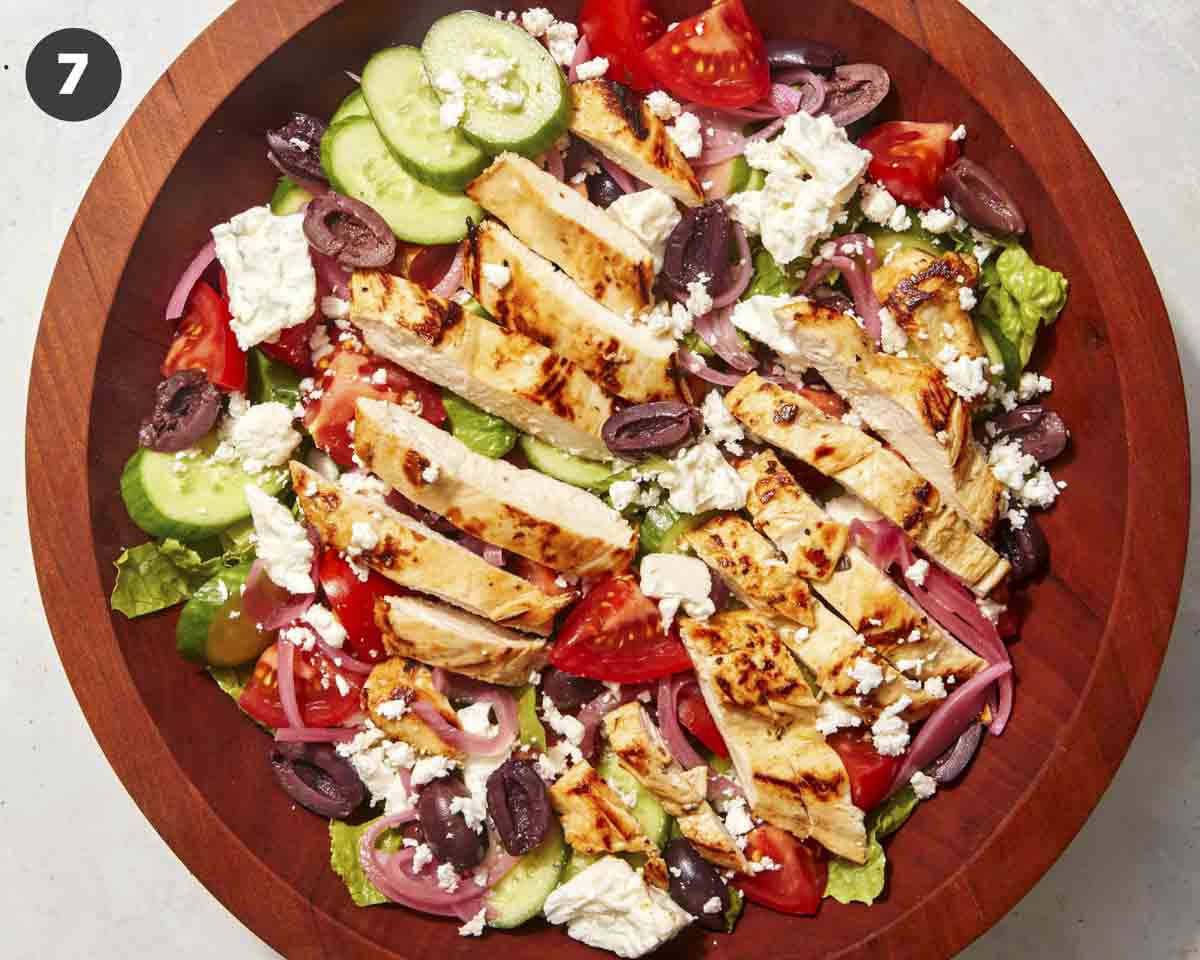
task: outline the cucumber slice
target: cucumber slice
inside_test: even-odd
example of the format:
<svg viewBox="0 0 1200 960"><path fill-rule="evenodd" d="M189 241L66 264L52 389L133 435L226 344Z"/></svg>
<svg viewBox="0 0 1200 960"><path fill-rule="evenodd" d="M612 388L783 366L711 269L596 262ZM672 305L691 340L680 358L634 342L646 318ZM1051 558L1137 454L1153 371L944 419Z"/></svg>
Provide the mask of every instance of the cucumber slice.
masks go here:
<svg viewBox="0 0 1200 960"><path fill-rule="evenodd" d="M667 813L659 801L622 767L614 754L604 753L595 768L599 776L620 794L636 794L636 801L632 809L633 814L651 841L661 849L668 841L672 819Z"/></svg>
<svg viewBox="0 0 1200 960"><path fill-rule="evenodd" d="M287 176L282 176L278 183L269 202L272 213L278 216L283 216L296 213L303 209L312 198L312 194L298 185Z"/></svg>
<svg viewBox="0 0 1200 960"><path fill-rule="evenodd" d="M321 140L321 163L335 190L365 203L381 215L401 241L425 245L457 243L466 235L468 221L481 222L483 215L482 208L465 196L439 192L411 176L393 156L370 117L351 117L329 128Z"/></svg>
<svg viewBox="0 0 1200 960"><path fill-rule="evenodd" d="M862 229L874 242L877 255L882 262L894 249L905 247L916 248L934 256L941 256L947 249L934 242L936 238L918 225L913 226L906 232L896 232L888 230L870 224L864 224Z"/></svg>
<svg viewBox="0 0 1200 960"><path fill-rule="evenodd" d="M355 88L342 102L331 118L330 125L338 123L355 116L369 116L370 112L365 97L361 88Z"/></svg>
<svg viewBox="0 0 1200 960"><path fill-rule="evenodd" d="M519 446L531 465L539 471L569 484L599 493L607 492L609 484L619 475L609 464L586 459L569 454L533 436L526 434L519 439Z"/></svg>
<svg viewBox="0 0 1200 960"><path fill-rule="evenodd" d="M461 11L441 18L429 29L421 48L431 78L447 70L461 77L465 88L465 111L461 127L467 136L490 154L512 151L531 157L546 151L566 130L569 118L569 100L565 75L546 48L521 27L475 11ZM489 83L473 78L463 70L472 55L509 60L514 66L502 80ZM508 93L521 95L520 105L510 109L498 105L492 95L498 81Z"/></svg>
<svg viewBox="0 0 1200 960"><path fill-rule="evenodd" d="M502 929L511 929L519 926L541 913L544 904L550 893L558 886L568 859L569 848L564 841L561 826L555 821L550 832L541 845L522 857L492 889L487 897L488 925Z"/></svg>
<svg viewBox="0 0 1200 960"><path fill-rule="evenodd" d="M560 883L566 883L585 870L599 861L599 857L583 853L571 847L569 858L560 879Z"/></svg>
<svg viewBox="0 0 1200 960"><path fill-rule="evenodd" d="M642 553L677 553L683 536L703 523L712 516L712 512L698 515L681 515L666 503L648 509L639 530L639 548Z"/></svg>
<svg viewBox="0 0 1200 960"><path fill-rule="evenodd" d="M260 631L251 618L241 616L241 591L249 574L250 563L222 570L198 589L183 607L176 629L177 652L186 659L213 667L233 667L254 662L273 639L269 632Z"/></svg>
<svg viewBox="0 0 1200 960"><path fill-rule="evenodd" d="M547 741L545 728L537 714L537 702L538 692L537 687L528 684L522 690L517 700L518 720L518 738L520 743L544 751L547 745Z"/></svg>
<svg viewBox="0 0 1200 960"><path fill-rule="evenodd" d="M445 128L440 121L440 102L430 82L420 50L409 46L398 46L375 54L367 64L362 74L362 90L376 126L397 159L413 176L439 190L460 191L488 165L489 157L467 138L458 127Z"/></svg>
<svg viewBox="0 0 1200 960"><path fill-rule="evenodd" d="M254 403L271 402L279 402L291 407L295 405L299 399L300 374L290 367L269 357L260 349L252 349L249 354L250 396Z"/></svg>
<svg viewBox="0 0 1200 960"><path fill-rule="evenodd" d="M210 459L218 441L214 431L198 444L199 453L188 459L176 459L175 455L139 448L127 462L120 480L121 494L130 517L144 532L156 537L172 537L186 543L202 541L249 517L250 511L243 492L246 484L254 484L273 495L283 489L287 475L285 469L270 469L256 475L247 474L237 463L218 463Z"/></svg>

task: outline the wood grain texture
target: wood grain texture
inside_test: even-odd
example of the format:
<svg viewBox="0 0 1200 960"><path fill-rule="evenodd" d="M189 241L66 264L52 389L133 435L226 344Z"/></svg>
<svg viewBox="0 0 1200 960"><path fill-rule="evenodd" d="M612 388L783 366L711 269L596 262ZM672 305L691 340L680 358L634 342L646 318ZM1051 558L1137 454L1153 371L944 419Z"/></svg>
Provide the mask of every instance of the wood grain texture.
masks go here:
<svg viewBox="0 0 1200 960"><path fill-rule="evenodd" d="M107 610L118 549L144 539L126 518L116 487L172 332L161 318L171 285L212 224L268 196L274 174L264 161L261 133L295 108L327 115L349 88L340 71L360 68L371 51L390 42L417 40L448 4L431 0L241 0L199 38L156 84L115 143L89 190L60 256L37 340L28 405L27 482L31 535L46 612L72 685L107 758L147 817L198 878L243 921L288 958L475 957L481 948L523 959L551 949L564 958L596 955L555 932L491 933L486 946L456 936L455 925L385 908L357 910L329 868L324 822L295 809L274 787L265 760L267 742L205 677L178 659L173 652L174 613L131 623ZM895 82L889 116L967 123L970 151L1008 183L1031 219L1034 255L1069 274L1071 303L1034 362L1057 381L1053 401L1072 427L1075 443L1057 473L1070 486L1043 525L1053 549L1053 574L1033 590L1026 630L1013 651L1019 677L1015 720L1004 737L989 744L964 782L923 807L893 842L890 894L872 910L827 904L817 921L794 920L752 908L732 939L686 935L665 956L899 958L948 957L989 927L1031 887L1080 828L1123 758L1153 689L1175 614L1186 546L1189 486L1186 409L1167 313L1134 232L1096 162L1053 101L1006 48L954 0L809 0L802 21L785 4L749 3L770 36L814 36L889 67ZM675 17L696 5L672 2L665 12Z"/></svg>

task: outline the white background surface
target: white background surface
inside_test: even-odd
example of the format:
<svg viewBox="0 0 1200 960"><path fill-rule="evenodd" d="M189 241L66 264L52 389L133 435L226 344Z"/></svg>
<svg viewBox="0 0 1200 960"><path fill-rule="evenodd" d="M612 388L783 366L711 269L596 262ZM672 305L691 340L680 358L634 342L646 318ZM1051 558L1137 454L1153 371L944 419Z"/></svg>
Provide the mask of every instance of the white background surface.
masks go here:
<svg viewBox="0 0 1200 960"><path fill-rule="evenodd" d="M74 210L113 137L162 69L227 5L226 0L56 0L3 0L0 9L0 99L4 124L0 163L4 203L0 215L0 436L11 468L0 477L0 536L8 548L0 566L0 590L5 602L5 668L0 671L0 712L8 732L0 783L0 953L11 958L248 958L276 956L201 888L142 818L99 752L62 673L40 607L28 548L22 464L24 410L29 361L45 289ZM968 5L1031 67L1077 125L1115 185L1153 262L1172 316L1191 397L1200 385L1200 310L1194 304L1200 207L1200 4L1193 0L969 0ZM964 956L974 960L1009 958L1200 958L1200 713L1196 688L1200 672L1200 600L1187 588L1170 654L1144 724L1112 788L1076 841L1031 895ZM52 30L66 26L94 28L116 46L124 67L124 85L115 105L97 120L75 125L56 123L36 110L24 90L24 62L35 43ZM1188 571L1197 570L1194 545Z"/></svg>

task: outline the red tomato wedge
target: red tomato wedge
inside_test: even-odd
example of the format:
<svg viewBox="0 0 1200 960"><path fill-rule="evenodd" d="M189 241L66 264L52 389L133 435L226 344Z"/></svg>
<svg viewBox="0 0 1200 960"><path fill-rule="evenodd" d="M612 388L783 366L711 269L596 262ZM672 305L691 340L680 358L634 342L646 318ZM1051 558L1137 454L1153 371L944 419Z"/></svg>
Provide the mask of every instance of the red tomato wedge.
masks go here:
<svg viewBox="0 0 1200 960"><path fill-rule="evenodd" d="M247 385L247 356L240 349L230 325L232 318L224 301L209 284L199 281L194 287L175 336L161 369L164 378L185 369L202 369L213 385L226 390L244 392Z"/></svg>
<svg viewBox="0 0 1200 960"><path fill-rule="evenodd" d="M571 611L559 632L549 660L554 666L569 673L593 679L626 683L644 682L692 669L691 661L675 631L670 636L663 631L657 605L642 593L635 579L628 575L609 575L599 582Z"/></svg>
<svg viewBox="0 0 1200 960"><path fill-rule="evenodd" d="M886 796L902 761L903 757L885 757L878 753L871 741L865 734L848 731L840 731L826 738L828 745L838 753L849 778L853 803L864 811L873 810Z"/></svg>
<svg viewBox="0 0 1200 960"><path fill-rule="evenodd" d="M872 154L873 158L868 168L868 176L882 183L897 200L912 207L927 209L941 206L944 198L940 183L944 173L960 156L960 143L951 139L955 127L948 123L919 123L903 121L881 123L862 137L858 145Z"/></svg>
<svg viewBox="0 0 1200 960"><path fill-rule="evenodd" d="M567 584L556 571L536 561L510 553L506 567L508 571L531 582L540 590L549 596L555 596L572 592L574 588Z"/></svg>
<svg viewBox="0 0 1200 960"><path fill-rule="evenodd" d="M364 397L401 403L414 400L420 404L421 416L433 423L440 424L445 420L445 411L438 389L423 379L383 359L351 349L339 348L333 355L318 385L320 395L306 405L305 423L316 444L342 466L353 466L353 440L349 428L355 417L357 400Z"/></svg>
<svg viewBox="0 0 1200 960"><path fill-rule="evenodd" d="M257 346L270 357L294 369L303 375L307 375L313 372L309 340L317 322L316 313L305 323L288 328L281 332L275 342L263 342Z"/></svg>
<svg viewBox="0 0 1200 960"><path fill-rule="evenodd" d="M703 105L721 108L745 107L766 97L770 88L770 73L763 36L747 13L741 0L718 0L703 13L683 21L644 50L644 60L656 80L675 97Z"/></svg>
<svg viewBox="0 0 1200 960"><path fill-rule="evenodd" d="M768 857L782 869L764 871L752 876L739 876L732 882L753 902L785 914L812 916L818 912L827 885L828 865L822 850L814 844L801 842L789 833L774 826L764 825L756 829L747 836L746 856L754 862Z"/></svg>
<svg viewBox="0 0 1200 960"><path fill-rule="evenodd" d="M656 87L655 78L643 58L643 52L666 32L666 25L663 19L646 0L584 0L579 18L579 26L588 43L591 56L608 58L610 66L607 76L638 91L647 92Z"/></svg>
<svg viewBox="0 0 1200 960"><path fill-rule="evenodd" d="M360 580L352 567L336 550L324 549L318 563L318 577L322 589L335 615L346 631L348 652L357 659L374 664L388 658L383 648L381 632L375 621L375 603L381 597L406 595L409 591L372 570L365 581Z"/></svg>
<svg viewBox="0 0 1200 960"><path fill-rule="evenodd" d="M296 694L303 722L310 727L326 727L338 725L352 717L360 708L361 680L353 674L339 672L330 660L317 650L297 651L294 663ZM239 700L240 707L252 717L267 726L277 728L289 725L279 695L277 671L278 661L277 646L273 643L262 654L246 687ZM338 674L342 677L347 691L343 694L335 678Z"/></svg>
<svg viewBox="0 0 1200 960"><path fill-rule="evenodd" d="M677 711L680 724L705 747L714 754L726 759L730 757L728 748L710 713L701 693L693 686L687 686L679 695Z"/></svg>

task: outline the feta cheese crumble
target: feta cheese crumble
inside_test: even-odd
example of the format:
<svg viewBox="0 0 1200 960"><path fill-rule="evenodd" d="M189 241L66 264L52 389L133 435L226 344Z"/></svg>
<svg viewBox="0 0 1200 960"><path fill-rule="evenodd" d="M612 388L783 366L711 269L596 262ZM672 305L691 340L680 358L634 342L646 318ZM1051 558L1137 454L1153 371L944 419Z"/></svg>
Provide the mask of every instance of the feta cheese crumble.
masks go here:
<svg viewBox="0 0 1200 960"><path fill-rule="evenodd" d="M270 402L253 405L243 409L240 405L230 404L230 413L222 423L221 434L224 438L212 455L216 461L240 461L244 470L253 475L270 468L285 465L303 437L292 426L294 418L292 409L283 403Z"/></svg>
<svg viewBox="0 0 1200 960"><path fill-rule="evenodd" d="M585 81L602 77L608 72L610 66L609 59L602 57L597 57L578 65L576 69L576 76L579 81Z"/></svg>
<svg viewBox="0 0 1200 960"><path fill-rule="evenodd" d="M921 771L916 771L909 782L919 800L927 800L936 794L937 784L935 780Z"/></svg>
<svg viewBox="0 0 1200 960"><path fill-rule="evenodd" d="M642 241L653 256L656 271L661 269L667 241L671 234L682 218L673 199L663 191L655 187L621 196L607 208L607 213Z"/></svg>
<svg viewBox="0 0 1200 960"><path fill-rule="evenodd" d="M435 755L427 757L423 757L413 764L411 782L414 787L418 787L435 780L449 776L452 771L459 766L458 761L441 755Z"/></svg>
<svg viewBox="0 0 1200 960"><path fill-rule="evenodd" d="M482 268L482 276L487 283L498 289L503 289L508 286L512 279L511 269L507 265L491 263L483 263Z"/></svg>
<svg viewBox="0 0 1200 960"><path fill-rule="evenodd" d="M302 619L311 626L328 646L341 649L347 638L348 634L331 610L321 604L313 603L304 614Z"/></svg>
<svg viewBox="0 0 1200 960"><path fill-rule="evenodd" d="M953 345L947 344L940 350L935 359L937 364L946 376L949 388L964 399L970 401L987 394L990 384L987 374L989 363L986 357L971 358L961 355Z"/></svg>
<svg viewBox="0 0 1200 960"><path fill-rule="evenodd" d="M568 67L574 58L579 34L578 29L575 25L567 22L558 21L550 25L546 30L544 35L551 55L560 66Z"/></svg>
<svg viewBox="0 0 1200 960"><path fill-rule="evenodd" d="M824 735L828 736L843 728L856 728L861 726L863 722L861 718L848 710L832 698L824 698L819 705L816 726L817 730Z"/></svg>
<svg viewBox="0 0 1200 960"><path fill-rule="evenodd" d="M302 595L316 592L311 573L314 550L305 530L284 505L255 485L249 484L244 487L244 495L250 508L256 537L256 554L263 562L268 576L272 582L294 594Z"/></svg>
<svg viewBox="0 0 1200 960"><path fill-rule="evenodd" d="M555 23L555 16L546 8L537 7L524 11L520 16L520 21L523 28L533 36L539 38L545 35L547 30Z"/></svg>
<svg viewBox="0 0 1200 960"><path fill-rule="evenodd" d="M959 288L958 296L960 307L967 312L974 310L978 303L975 291L971 287L964 286Z"/></svg>
<svg viewBox="0 0 1200 960"><path fill-rule="evenodd" d="M858 682L854 691L860 695L868 695L883 683L883 672L879 664L871 660L863 658L859 658L854 661L849 671L849 675Z"/></svg>
<svg viewBox="0 0 1200 960"><path fill-rule="evenodd" d="M683 107L666 92L660 90L656 90L649 93L646 98L646 102L655 116L664 121L672 120L680 116Z"/></svg>
<svg viewBox="0 0 1200 960"><path fill-rule="evenodd" d="M725 405L721 393L712 390L706 396L701 406L706 435L713 443L722 445L734 455L739 457L743 452L742 442L745 438L745 432L740 423L734 418Z"/></svg>
<svg viewBox="0 0 1200 960"><path fill-rule="evenodd" d="M707 564L696 558L679 554L646 554L640 565L640 581L642 592L649 598L659 600L664 631L668 631L676 613L681 607L687 616L696 619L706 619L716 611L710 596L713 581Z"/></svg>
<svg viewBox="0 0 1200 960"><path fill-rule="evenodd" d="M703 149L703 138L701 132L701 123L698 116L690 112L681 112L672 125L667 128L667 132L678 147L685 158L692 159L699 157Z"/></svg>
<svg viewBox="0 0 1200 960"><path fill-rule="evenodd" d="M918 586L923 586L930 569L929 562L923 558L917 560L908 567L904 574L905 578L910 582Z"/></svg>
<svg viewBox="0 0 1200 960"><path fill-rule="evenodd" d="M871 728L873 742L877 752L884 756L900 756L908 747L910 740L908 724L899 716L913 703L909 697L903 695L899 700L884 709Z"/></svg>
<svg viewBox="0 0 1200 960"><path fill-rule="evenodd" d="M680 513L697 514L712 510L741 510L745 505L749 486L725 459L714 442L706 439L680 452L657 475L658 482L668 491L668 502Z"/></svg>
<svg viewBox="0 0 1200 960"><path fill-rule="evenodd" d="M486 921L487 907L482 907L471 919L458 928L459 935L465 937L478 937L482 935L486 926Z"/></svg>

